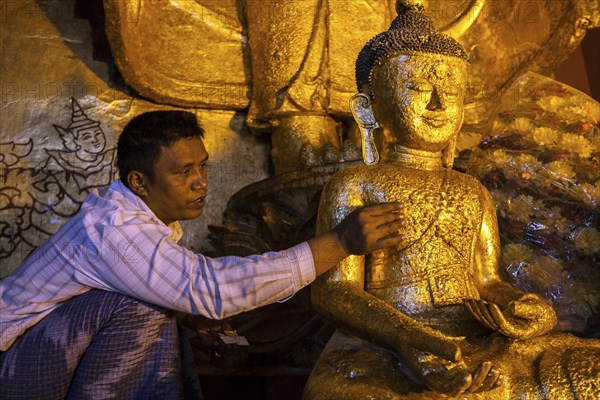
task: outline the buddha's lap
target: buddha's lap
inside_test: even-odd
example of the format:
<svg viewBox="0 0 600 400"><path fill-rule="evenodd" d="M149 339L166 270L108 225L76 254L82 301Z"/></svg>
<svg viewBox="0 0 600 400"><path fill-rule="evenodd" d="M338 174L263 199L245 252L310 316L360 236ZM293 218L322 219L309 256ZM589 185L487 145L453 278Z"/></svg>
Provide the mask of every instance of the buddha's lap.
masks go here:
<svg viewBox="0 0 600 400"><path fill-rule="evenodd" d="M600 340L579 338L569 334L553 333L540 337L527 340L511 340L497 333L483 338L470 338L460 341L464 360L474 370L480 361L489 360L501 371L499 386L485 393L464 393L460 399L503 399L535 394L552 398L597 398L600 394ZM306 389L306 398L323 399L392 399L396 398L411 399L440 399L442 395L429 390L419 381L401 358L395 353L382 347L338 330L328 343L313 371Z"/></svg>

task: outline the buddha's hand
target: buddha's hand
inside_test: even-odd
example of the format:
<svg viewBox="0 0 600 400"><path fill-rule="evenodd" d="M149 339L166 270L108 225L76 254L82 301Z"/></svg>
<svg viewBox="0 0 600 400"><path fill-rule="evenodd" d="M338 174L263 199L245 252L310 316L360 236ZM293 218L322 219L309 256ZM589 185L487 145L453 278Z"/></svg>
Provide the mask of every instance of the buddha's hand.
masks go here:
<svg viewBox="0 0 600 400"><path fill-rule="evenodd" d="M413 350L412 359L407 361L413 371L427 387L434 391L452 396L458 396L466 392L482 392L490 390L497 386L500 374L490 361L485 361L480 364L473 370L467 366L463 360L453 362L429 353Z"/></svg>
<svg viewBox="0 0 600 400"><path fill-rule="evenodd" d="M526 339L542 335L547 333L553 329L557 322L556 315L551 305L536 295L529 293L516 300L509 303L507 307L503 310L496 304L479 299L464 299L465 304L474 316L484 325L509 337L517 339Z"/></svg>

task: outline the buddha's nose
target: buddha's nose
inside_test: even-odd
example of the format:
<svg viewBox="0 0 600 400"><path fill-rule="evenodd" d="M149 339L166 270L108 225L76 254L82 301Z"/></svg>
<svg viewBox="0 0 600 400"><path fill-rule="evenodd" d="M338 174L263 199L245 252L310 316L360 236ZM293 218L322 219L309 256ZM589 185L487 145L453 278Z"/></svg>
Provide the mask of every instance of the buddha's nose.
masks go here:
<svg viewBox="0 0 600 400"><path fill-rule="evenodd" d="M432 111L444 111L445 107L442 102L441 98L436 87L434 86L432 91L430 100L426 107L427 110Z"/></svg>

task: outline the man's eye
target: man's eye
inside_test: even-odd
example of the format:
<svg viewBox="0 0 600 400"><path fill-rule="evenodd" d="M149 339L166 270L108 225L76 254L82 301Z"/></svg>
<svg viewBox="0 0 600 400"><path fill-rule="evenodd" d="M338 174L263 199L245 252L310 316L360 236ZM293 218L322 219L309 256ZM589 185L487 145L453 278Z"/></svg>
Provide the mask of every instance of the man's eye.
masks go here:
<svg viewBox="0 0 600 400"><path fill-rule="evenodd" d="M189 175L190 171L190 169L186 169L181 172L185 175Z"/></svg>

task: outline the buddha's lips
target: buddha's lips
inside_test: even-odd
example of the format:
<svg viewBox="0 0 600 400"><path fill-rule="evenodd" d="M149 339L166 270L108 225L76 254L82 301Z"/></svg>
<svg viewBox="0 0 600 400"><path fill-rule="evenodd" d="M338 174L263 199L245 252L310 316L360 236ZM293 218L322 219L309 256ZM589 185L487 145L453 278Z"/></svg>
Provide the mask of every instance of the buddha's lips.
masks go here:
<svg viewBox="0 0 600 400"><path fill-rule="evenodd" d="M428 124L434 127L440 127L444 125L448 122L448 118L439 116L433 117L429 117L423 116L422 119Z"/></svg>

